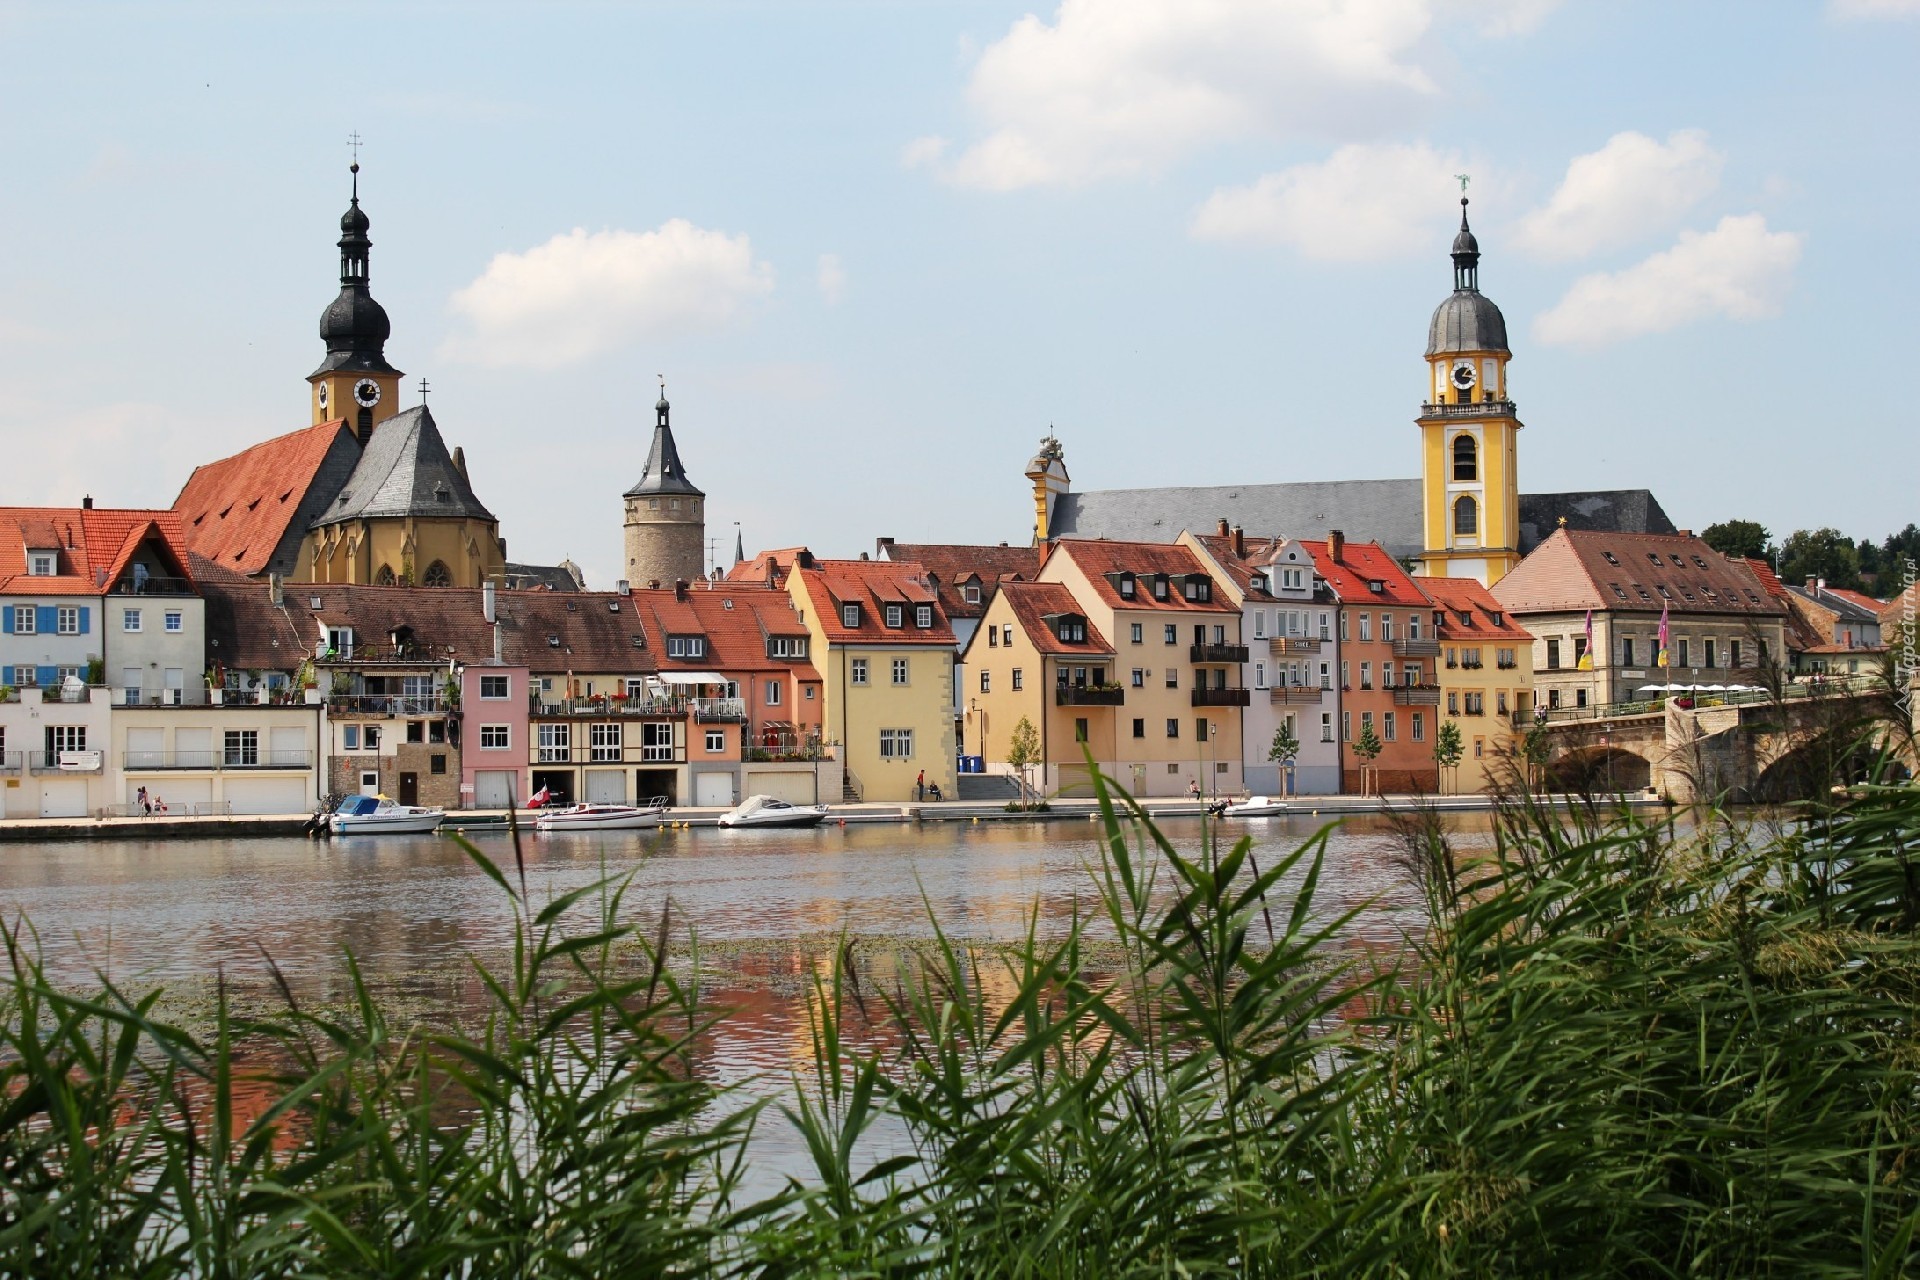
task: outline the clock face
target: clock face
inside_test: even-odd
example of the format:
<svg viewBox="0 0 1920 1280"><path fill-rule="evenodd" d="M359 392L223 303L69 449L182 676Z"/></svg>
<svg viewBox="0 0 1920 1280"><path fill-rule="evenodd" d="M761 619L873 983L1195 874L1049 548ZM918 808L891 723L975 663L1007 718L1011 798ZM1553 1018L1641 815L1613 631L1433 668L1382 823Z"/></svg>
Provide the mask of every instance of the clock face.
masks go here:
<svg viewBox="0 0 1920 1280"><path fill-rule="evenodd" d="M380 389L377 383L370 379L363 379L355 384L353 395L356 402L363 407L371 407L379 402L381 394Z"/></svg>
<svg viewBox="0 0 1920 1280"><path fill-rule="evenodd" d="M317 402L320 408L324 410L328 407L329 399L329 385L323 382L317 386Z"/></svg>
<svg viewBox="0 0 1920 1280"><path fill-rule="evenodd" d="M1474 369L1471 363L1463 361L1454 365L1451 374L1451 382L1457 389L1464 390L1472 388L1476 379Z"/></svg>

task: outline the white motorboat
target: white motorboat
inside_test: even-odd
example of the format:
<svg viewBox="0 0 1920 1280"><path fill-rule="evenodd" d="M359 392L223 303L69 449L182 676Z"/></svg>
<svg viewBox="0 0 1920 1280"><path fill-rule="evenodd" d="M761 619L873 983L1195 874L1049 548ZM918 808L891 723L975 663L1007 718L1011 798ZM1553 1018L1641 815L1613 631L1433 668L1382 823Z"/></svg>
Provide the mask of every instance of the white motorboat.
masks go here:
<svg viewBox="0 0 1920 1280"><path fill-rule="evenodd" d="M666 797L655 797L638 806L603 803L583 803L564 808L541 811L534 820L535 830L552 832L650 829L658 826L668 807Z"/></svg>
<svg viewBox="0 0 1920 1280"><path fill-rule="evenodd" d="M435 832L444 820L445 812L438 808L401 805L384 796L353 795L343 798L328 818L328 827L335 835L380 833L393 834L418 834Z"/></svg>
<svg viewBox="0 0 1920 1280"><path fill-rule="evenodd" d="M1224 817L1254 817L1275 816L1287 813L1289 809L1287 802L1275 800L1265 796L1255 795L1241 801L1229 804L1220 812Z"/></svg>
<svg viewBox="0 0 1920 1280"><path fill-rule="evenodd" d="M732 828L761 827L806 827L816 825L828 816L828 807L824 805L800 806L765 795L754 795L720 817L717 822L721 827Z"/></svg>

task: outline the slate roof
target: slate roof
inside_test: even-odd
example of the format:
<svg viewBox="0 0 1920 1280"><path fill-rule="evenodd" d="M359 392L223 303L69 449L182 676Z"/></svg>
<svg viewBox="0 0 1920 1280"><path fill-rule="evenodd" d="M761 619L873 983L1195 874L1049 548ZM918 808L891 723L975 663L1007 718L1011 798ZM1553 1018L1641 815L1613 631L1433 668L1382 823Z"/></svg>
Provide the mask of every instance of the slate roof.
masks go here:
<svg viewBox="0 0 1920 1280"><path fill-rule="evenodd" d="M349 479L315 522L316 527L357 519L414 517L469 518L491 522L496 518L480 502L465 477L458 471L426 405L415 406L376 424Z"/></svg>
<svg viewBox="0 0 1920 1280"><path fill-rule="evenodd" d="M1671 613L1781 617L1787 607L1772 595L1744 560L1723 555L1695 536L1609 533L1561 529L1494 585L1493 594L1511 613L1524 614L1592 609L1658 615L1665 606Z"/></svg>
<svg viewBox="0 0 1920 1280"><path fill-rule="evenodd" d="M348 480L361 456L360 444L344 421L333 421L286 434L195 469L172 506L183 522L191 552L225 568L250 575L272 571L287 575L297 570L300 541Z"/></svg>
<svg viewBox="0 0 1920 1280"><path fill-rule="evenodd" d="M983 617L997 583L1009 578L1034 579L1042 559L1037 548L1029 546L950 544L898 544L889 539L880 539L880 551L888 560L916 562L923 566L950 619ZM968 604L960 587L974 576L981 584L980 603Z"/></svg>
<svg viewBox="0 0 1920 1280"><path fill-rule="evenodd" d="M101 595L124 575L138 549L156 542L162 575L192 579L185 536L172 510L86 508L0 508L0 593L27 595ZM28 574L27 551L56 551L56 574L49 576Z"/></svg>
<svg viewBox="0 0 1920 1280"><path fill-rule="evenodd" d="M1501 640L1511 643L1532 642L1533 635L1517 624L1488 589L1477 580L1468 578L1424 577L1416 580L1418 586L1441 614L1439 638L1464 643ZM1460 621L1464 612L1468 621Z"/></svg>
<svg viewBox="0 0 1920 1280"><path fill-rule="evenodd" d="M796 565L789 574L797 574L828 642L842 644L926 645L952 648L955 635L937 595L926 586L924 568L915 562L852 560L813 560L810 565ZM839 605L851 602L862 604L860 627L845 627ZM921 629L913 625L913 607L924 603L933 607L933 627ZM884 620L884 605L891 603L905 605L902 627L888 628Z"/></svg>
<svg viewBox="0 0 1920 1280"><path fill-rule="evenodd" d="M1561 517L1566 519L1566 528L1585 531L1677 534L1677 530L1649 489L1632 489L1541 494L1522 494L1519 500L1520 548L1524 555L1543 542L1558 528Z"/></svg>
<svg viewBox="0 0 1920 1280"><path fill-rule="evenodd" d="M703 492L687 479L667 417L667 403L663 398L656 407L661 417L655 427L642 477L622 496L684 495L704 496Z"/></svg>
<svg viewBox="0 0 1920 1280"><path fill-rule="evenodd" d="M564 560L557 566L543 566L507 562L504 567L505 585L514 590L539 589L555 591L580 591L585 589L583 577L578 568L569 560Z"/></svg>
<svg viewBox="0 0 1920 1280"><path fill-rule="evenodd" d="M1086 620L1086 641L1064 642L1046 620L1051 615L1072 615L1085 620L1087 613L1064 584L1052 582L1008 581L1001 584L1000 593L1006 600L1016 620L1040 654L1052 656L1113 656L1116 651L1091 619Z"/></svg>
<svg viewBox="0 0 1920 1280"><path fill-rule="evenodd" d="M1301 540L1300 545L1312 555L1316 572L1342 604L1374 603L1421 608L1429 607L1429 600L1394 556L1378 544L1344 539L1338 560L1333 557L1330 541ZM1376 580L1382 584L1382 591L1374 592L1369 585Z"/></svg>
<svg viewBox="0 0 1920 1280"><path fill-rule="evenodd" d="M1475 290L1460 289L1442 301L1436 309L1430 322L1428 357L1444 353L1491 352L1510 354L1504 318L1499 308L1488 298Z"/></svg>
<svg viewBox="0 0 1920 1280"><path fill-rule="evenodd" d="M1099 540L1063 539L1052 543L1042 571L1060 557L1078 566L1103 604L1116 609L1203 614L1238 613L1240 608L1231 602L1202 560L1187 546L1152 542L1122 542ZM1171 585L1164 600L1155 598L1147 582L1158 574L1204 576L1215 585L1210 601L1187 600L1179 585ZM1131 598L1123 598L1108 575L1132 572L1141 581Z"/></svg>
<svg viewBox="0 0 1920 1280"><path fill-rule="evenodd" d="M1880 604L1876 602L1870 607L1832 589L1815 589L1787 586L1785 592L1805 603L1830 614L1839 621L1850 623L1878 623Z"/></svg>

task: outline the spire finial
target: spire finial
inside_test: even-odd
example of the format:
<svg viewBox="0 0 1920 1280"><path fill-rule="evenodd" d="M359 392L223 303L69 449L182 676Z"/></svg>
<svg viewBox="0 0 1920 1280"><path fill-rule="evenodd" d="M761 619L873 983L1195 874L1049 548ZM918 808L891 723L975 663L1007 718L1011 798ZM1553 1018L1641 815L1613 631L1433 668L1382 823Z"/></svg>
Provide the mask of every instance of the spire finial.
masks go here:
<svg viewBox="0 0 1920 1280"><path fill-rule="evenodd" d="M422 405L426 403L428 394L430 389L428 381L423 375L420 381L418 388L420 395Z"/></svg>

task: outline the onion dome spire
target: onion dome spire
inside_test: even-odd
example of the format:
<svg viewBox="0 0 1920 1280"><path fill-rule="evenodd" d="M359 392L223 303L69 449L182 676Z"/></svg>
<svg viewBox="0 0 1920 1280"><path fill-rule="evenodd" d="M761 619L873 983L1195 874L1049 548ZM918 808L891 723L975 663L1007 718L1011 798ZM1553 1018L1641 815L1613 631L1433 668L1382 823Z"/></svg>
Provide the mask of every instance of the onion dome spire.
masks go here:
<svg viewBox="0 0 1920 1280"><path fill-rule="evenodd" d="M1469 226L1467 212L1468 199L1464 195L1461 199L1461 224L1452 244L1451 255L1454 267L1454 292L1437 307L1430 323L1427 355L1475 352L1509 353L1504 317L1496 305L1479 292L1477 276L1480 252L1477 240Z"/></svg>
<svg viewBox="0 0 1920 1280"><path fill-rule="evenodd" d="M1477 291L1477 267L1480 255L1477 240L1469 228L1467 212L1468 197L1461 196L1461 222L1460 229L1453 242L1451 253L1455 268L1455 289Z"/></svg>
<svg viewBox="0 0 1920 1280"><path fill-rule="evenodd" d="M369 292L370 220L360 206L357 189L358 162L350 166L352 189L349 207L340 219L340 292L323 312L318 329L329 353L315 374L339 370L399 374L384 358L384 344L391 332L390 318Z"/></svg>

